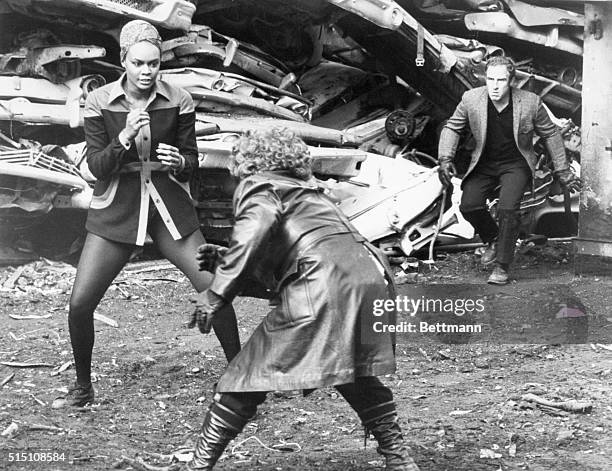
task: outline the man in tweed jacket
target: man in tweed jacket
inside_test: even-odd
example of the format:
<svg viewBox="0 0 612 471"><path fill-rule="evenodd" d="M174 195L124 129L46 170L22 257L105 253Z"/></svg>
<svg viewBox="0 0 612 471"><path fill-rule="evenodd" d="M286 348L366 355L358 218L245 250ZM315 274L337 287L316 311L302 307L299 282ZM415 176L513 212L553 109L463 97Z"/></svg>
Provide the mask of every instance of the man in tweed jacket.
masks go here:
<svg viewBox="0 0 612 471"><path fill-rule="evenodd" d="M453 160L461 134L469 128L476 142L468 168L463 178L460 210L465 219L472 224L486 246L481 261L486 265L494 262L495 266L488 282L494 284L506 284L508 280L508 269L512 261L519 227L518 211L523 193L533 180L537 159L533 146L534 132L542 138L551 157L556 175L562 184L572 189L579 189L580 182L569 168L562 137L543 106L540 97L533 93L511 87L510 83L515 73L514 63L507 57L496 56L488 60L486 68L486 85L466 92L442 131L439 143L439 176L443 184L448 185L456 171L453 164ZM498 223L491 217L486 205L486 198L500 185Z"/></svg>

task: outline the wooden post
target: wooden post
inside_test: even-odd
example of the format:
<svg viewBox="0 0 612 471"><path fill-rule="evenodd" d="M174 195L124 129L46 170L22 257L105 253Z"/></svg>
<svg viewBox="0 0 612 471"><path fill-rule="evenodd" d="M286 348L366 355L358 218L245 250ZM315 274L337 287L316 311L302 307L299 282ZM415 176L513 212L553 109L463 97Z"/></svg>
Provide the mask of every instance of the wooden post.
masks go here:
<svg viewBox="0 0 612 471"><path fill-rule="evenodd" d="M581 168L584 185L581 195L579 229L575 245L575 273L612 273L612 53L612 2L590 2L585 4L585 26L583 63Z"/></svg>

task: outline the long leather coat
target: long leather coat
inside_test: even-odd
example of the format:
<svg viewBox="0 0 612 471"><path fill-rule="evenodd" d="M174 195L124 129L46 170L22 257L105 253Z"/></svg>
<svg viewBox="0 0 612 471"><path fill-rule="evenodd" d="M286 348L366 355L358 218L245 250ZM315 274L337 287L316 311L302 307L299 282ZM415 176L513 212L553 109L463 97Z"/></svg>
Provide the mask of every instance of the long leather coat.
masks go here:
<svg viewBox="0 0 612 471"><path fill-rule="evenodd" d="M314 180L306 181L293 178L281 172L268 172L246 178L239 185L234 196L235 225L228 250L217 270L210 289L229 302L242 291L252 277L272 289L271 309L217 384L217 392L258 391L308 389L354 382L355 377L388 374L396 370L391 334L370 335L373 319L373 305L376 300L396 297L392 281L379 255L352 226L347 219L323 193ZM375 321L393 322L394 313L390 313Z"/></svg>

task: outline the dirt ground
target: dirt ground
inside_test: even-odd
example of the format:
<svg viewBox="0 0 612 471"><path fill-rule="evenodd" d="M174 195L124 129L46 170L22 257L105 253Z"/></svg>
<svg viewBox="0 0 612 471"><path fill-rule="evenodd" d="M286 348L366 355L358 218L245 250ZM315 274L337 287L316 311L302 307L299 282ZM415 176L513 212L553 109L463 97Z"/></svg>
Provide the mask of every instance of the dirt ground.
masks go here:
<svg viewBox="0 0 612 471"><path fill-rule="evenodd" d="M61 265L38 265L15 280L15 267L0 268L0 302L3 328L0 334L0 381L6 381L0 392L0 470L87 470L132 469L122 458L138 459L152 466L168 465L172 454L183 458L192 444L211 396L211 387L226 365L216 338L186 328L191 287L176 269L123 271L97 311L119 323L117 328L97 320L93 368L97 395L95 405L81 412L70 412L52 407L53 401L75 377L72 366L59 373L58 368L72 359L67 323L67 308L72 272ZM590 341L577 345L492 344L447 345L434 341L420 345L401 343L397 349L398 371L383 379L394 391L405 436L422 471L533 470L612 470L612 352L603 340L597 344ZM370 438L364 447L364 433L355 414L333 389L321 389L304 398L297 392L273 393L219 463L218 470L355 470L380 469L384 466ZM500 291L522 293L535 283L565 285L578 296L590 312L612 324L611 277L573 275L569 243L537 247L517 259L514 282ZM435 268L421 266L418 275L400 276L400 293L419 285L466 283L482 284L488 275L472 253L457 253L437 262ZM235 304L243 342L267 312L266 301L240 297ZM575 399L593 404L588 414L540 408L521 397L528 392L550 400ZM55 453L55 462L31 461L42 453ZM42 365L18 368L16 362Z"/></svg>

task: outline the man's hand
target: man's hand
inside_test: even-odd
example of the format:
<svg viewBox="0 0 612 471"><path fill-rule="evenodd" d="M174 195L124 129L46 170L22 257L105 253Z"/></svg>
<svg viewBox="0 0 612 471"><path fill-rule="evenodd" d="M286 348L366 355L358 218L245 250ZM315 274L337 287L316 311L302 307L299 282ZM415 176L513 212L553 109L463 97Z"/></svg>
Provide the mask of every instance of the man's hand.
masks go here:
<svg viewBox="0 0 612 471"><path fill-rule="evenodd" d="M199 246L197 251L196 258L198 261L200 271L209 271L213 274L228 248L213 244L206 243Z"/></svg>
<svg viewBox="0 0 612 471"><path fill-rule="evenodd" d="M456 175L456 169L450 158L445 157L439 159L438 175L441 183L446 187L451 185L452 177Z"/></svg>
<svg viewBox="0 0 612 471"><path fill-rule="evenodd" d="M195 305L195 309L188 324L188 328L193 328L197 325L201 333L210 333L214 317L219 310L223 308L226 304L225 300L212 291L206 290L190 298L191 302Z"/></svg>
<svg viewBox="0 0 612 471"><path fill-rule="evenodd" d="M571 170L568 169L557 172L556 175L562 187L566 188L570 191L580 191L582 187L582 183L581 179L574 174Z"/></svg>

